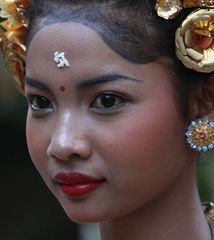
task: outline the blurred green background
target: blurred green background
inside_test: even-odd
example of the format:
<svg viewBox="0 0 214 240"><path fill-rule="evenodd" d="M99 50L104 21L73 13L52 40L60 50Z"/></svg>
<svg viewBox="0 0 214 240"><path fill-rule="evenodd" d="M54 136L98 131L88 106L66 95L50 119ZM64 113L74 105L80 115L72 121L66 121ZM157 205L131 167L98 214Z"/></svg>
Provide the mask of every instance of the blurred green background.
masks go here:
<svg viewBox="0 0 214 240"><path fill-rule="evenodd" d="M25 98L17 92L11 83L3 64L2 59L0 59L0 70L1 74L0 85L0 104L1 154L1 197L0 199L1 213L0 233L1 239L8 240L44 240L69 239L76 240L80 239L78 236L79 228L66 217L62 209L44 184L30 160L27 149L25 137L25 121L27 108L27 104ZM210 153L202 156L198 169L198 181L199 189L202 201L214 201L214 154ZM95 240L95 236L90 238L88 232L85 238Z"/></svg>
<svg viewBox="0 0 214 240"><path fill-rule="evenodd" d="M201 198L202 202L210 201L214 202L214 156L213 152L208 152L210 153L203 154L201 155L201 159L199 163L198 170L198 181L199 191Z"/></svg>

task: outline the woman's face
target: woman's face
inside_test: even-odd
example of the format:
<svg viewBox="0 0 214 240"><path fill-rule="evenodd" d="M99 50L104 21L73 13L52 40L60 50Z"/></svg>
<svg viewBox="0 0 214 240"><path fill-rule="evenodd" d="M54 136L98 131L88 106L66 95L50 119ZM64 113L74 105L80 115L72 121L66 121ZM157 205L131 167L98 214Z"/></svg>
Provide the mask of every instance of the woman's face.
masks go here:
<svg viewBox="0 0 214 240"><path fill-rule="evenodd" d="M93 222L116 219L143 207L147 203L158 196L178 178L187 163L186 155L188 151L184 142L185 124L177 110L173 93L173 88L165 69L157 63L152 63L145 65L135 64L126 60L111 50L95 32L83 25L69 22L50 25L39 31L34 37L29 47L27 55L26 84L26 95L29 101L29 109L27 119L27 140L29 149L33 162L51 191L61 204L70 218L78 222ZM54 59L55 51L63 52L70 65L59 69Z"/></svg>

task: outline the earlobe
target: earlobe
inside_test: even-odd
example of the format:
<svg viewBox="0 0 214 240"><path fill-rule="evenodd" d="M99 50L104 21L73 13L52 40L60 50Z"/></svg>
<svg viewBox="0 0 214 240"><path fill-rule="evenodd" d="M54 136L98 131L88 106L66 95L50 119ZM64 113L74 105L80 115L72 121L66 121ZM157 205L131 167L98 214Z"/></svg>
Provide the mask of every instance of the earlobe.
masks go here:
<svg viewBox="0 0 214 240"><path fill-rule="evenodd" d="M207 117L214 119L214 78L211 79L206 82L206 83L201 86L197 87L197 88L192 90L189 97L189 119L193 120L196 119Z"/></svg>

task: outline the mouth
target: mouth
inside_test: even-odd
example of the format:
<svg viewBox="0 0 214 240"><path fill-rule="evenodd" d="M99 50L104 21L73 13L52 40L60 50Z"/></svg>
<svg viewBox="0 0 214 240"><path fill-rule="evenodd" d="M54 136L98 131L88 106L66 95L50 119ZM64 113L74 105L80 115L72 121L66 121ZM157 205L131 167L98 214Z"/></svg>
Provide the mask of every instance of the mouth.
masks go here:
<svg viewBox="0 0 214 240"><path fill-rule="evenodd" d="M63 193L71 197L81 197L90 193L101 187L105 180L103 179L94 178L94 177L79 173L75 172L72 172L68 173L59 173L54 176L54 181L58 183Z"/></svg>

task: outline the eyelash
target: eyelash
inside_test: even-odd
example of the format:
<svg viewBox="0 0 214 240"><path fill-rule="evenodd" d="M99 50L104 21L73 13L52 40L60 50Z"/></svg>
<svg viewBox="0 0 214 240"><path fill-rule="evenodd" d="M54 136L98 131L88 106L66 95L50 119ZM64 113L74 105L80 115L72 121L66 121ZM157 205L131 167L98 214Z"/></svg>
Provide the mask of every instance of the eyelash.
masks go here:
<svg viewBox="0 0 214 240"><path fill-rule="evenodd" d="M93 100L90 105L91 110L95 112L102 113L113 113L120 110L123 107L128 103L128 100L126 98L119 95L115 93L107 92L106 93L102 93L96 96ZM106 104L108 106L103 106ZM97 106L94 105L98 104L97 105ZM107 102L104 102L105 101Z"/></svg>
<svg viewBox="0 0 214 240"><path fill-rule="evenodd" d="M89 107L93 112L102 113L113 113L118 111L128 103L128 101L126 98L119 95L115 93L107 92L99 94L98 95L94 97L89 106ZM31 110L36 114L45 114L50 112L54 110L53 106L49 100L49 99L43 96L39 95L30 95L27 97Z"/></svg>
<svg viewBox="0 0 214 240"><path fill-rule="evenodd" d="M36 113L36 112L39 113L47 113L53 110L53 107L50 101L46 97L38 95L31 95L27 97L29 103L29 107L30 106L32 111ZM46 105L42 107L41 104L45 104ZM39 100L40 102L40 103L38 102Z"/></svg>

